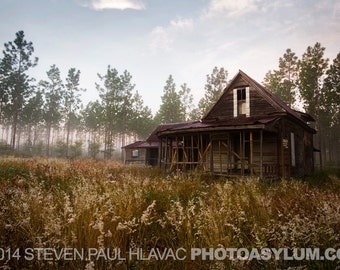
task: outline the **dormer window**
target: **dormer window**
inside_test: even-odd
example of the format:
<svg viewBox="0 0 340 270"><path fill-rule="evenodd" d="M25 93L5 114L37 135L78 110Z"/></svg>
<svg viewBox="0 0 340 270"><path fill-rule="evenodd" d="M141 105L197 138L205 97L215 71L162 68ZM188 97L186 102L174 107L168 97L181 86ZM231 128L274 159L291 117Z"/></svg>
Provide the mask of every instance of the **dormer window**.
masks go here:
<svg viewBox="0 0 340 270"><path fill-rule="evenodd" d="M250 116L250 112L249 93L249 87L246 87L242 88L234 89L234 117L243 116Z"/></svg>

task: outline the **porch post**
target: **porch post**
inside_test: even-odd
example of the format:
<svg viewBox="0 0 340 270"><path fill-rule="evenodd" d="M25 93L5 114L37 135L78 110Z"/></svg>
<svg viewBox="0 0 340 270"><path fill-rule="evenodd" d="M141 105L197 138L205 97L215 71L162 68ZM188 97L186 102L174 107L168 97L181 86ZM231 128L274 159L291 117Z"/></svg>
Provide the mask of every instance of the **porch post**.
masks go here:
<svg viewBox="0 0 340 270"><path fill-rule="evenodd" d="M163 155L163 137L162 139L161 137L160 142L158 153L158 164L159 168L161 168L161 164Z"/></svg>
<svg viewBox="0 0 340 270"><path fill-rule="evenodd" d="M245 144L244 139L244 135L245 137L244 131L240 131L240 153L241 161L240 159L241 163L241 175L244 176L244 153L245 155L244 150L245 147L244 142Z"/></svg>
<svg viewBox="0 0 340 270"><path fill-rule="evenodd" d="M164 161L165 165L164 163L164 168L167 169L168 157L168 151L171 149L168 149L168 136L166 136L165 147L165 157Z"/></svg>
<svg viewBox="0 0 340 270"><path fill-rule="evenodd" d="M210 150L210 172L212 173L214 172L214 168L213 155L213 143L211 133L209 135L211 145Z"/></svg>
<svg viewBox="0 0 340 270"><path fill-rule="evenodd" d="M263 179L263 131L261 128L260 133L260 178Z"/></svg>
<svg viewBox="0 0 340 270"><path fill-rule="evenodd" d="M250 175L253 176L253 133L251 130L249 136L250 144L250 151L249 164L248 164L250 171Z"/></svg>

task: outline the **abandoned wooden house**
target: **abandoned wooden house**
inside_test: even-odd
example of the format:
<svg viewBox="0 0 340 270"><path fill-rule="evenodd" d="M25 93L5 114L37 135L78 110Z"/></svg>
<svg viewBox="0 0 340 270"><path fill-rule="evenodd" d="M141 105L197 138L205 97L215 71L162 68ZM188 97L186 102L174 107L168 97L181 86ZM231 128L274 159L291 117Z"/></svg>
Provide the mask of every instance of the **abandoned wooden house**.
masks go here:
<svg viewBox="0 0 340 270"><path fill-rule="evenodd" d="M139 163L159 166L169 171L178 170L184 171L197 169L207 172L232 176L241 175L253 175L261 178L270 177L279 177L288 178L292 176L303 176L312 172L314 167L313 154L313 136L316 132L308 123L315 120L307 114L293 110L264 87L240 70L227 86L218 100L203 118L199 121L161 125L157 127L145 142L138 142L125 147L125 164Z"/></svg>

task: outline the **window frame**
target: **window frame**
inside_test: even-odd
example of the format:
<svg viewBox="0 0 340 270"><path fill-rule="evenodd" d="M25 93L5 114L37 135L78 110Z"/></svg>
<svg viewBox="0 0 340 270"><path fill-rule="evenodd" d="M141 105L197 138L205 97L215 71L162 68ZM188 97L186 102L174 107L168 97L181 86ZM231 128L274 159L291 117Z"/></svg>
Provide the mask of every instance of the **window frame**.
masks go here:
<svg viewBox="0 0 340 270"><path fill-rule="evenodd" d="M132 148L131 153L132 158L138 158L139 156L139 149L133 149Z"/></svg>
<svg viewBox="0 0 340 270"><path fill-rule="evenodd" d="M249 117L250 115L250 106L249 87L247 86L248 87L243 87L235 88L233 93L234 103L234 117L244 116Z"/></svg>

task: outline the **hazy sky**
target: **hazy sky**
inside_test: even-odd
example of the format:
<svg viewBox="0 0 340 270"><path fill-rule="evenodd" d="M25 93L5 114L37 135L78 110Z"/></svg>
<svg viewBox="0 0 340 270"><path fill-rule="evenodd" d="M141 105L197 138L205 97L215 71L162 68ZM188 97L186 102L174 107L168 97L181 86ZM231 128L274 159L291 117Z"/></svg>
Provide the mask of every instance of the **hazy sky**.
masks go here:
<svg viewBox="0 0 340 270"><path fill-rule="evenodd" d="M88 89L83 98L85 103L98 97L94 82L100 82L96 73L105 74L108 65L116 69L121 73L126 70L131 73L136 89L142 94L145 104L152 108L153 112L158 110L165 83L170 74L173 75L177 88L183 83L187 83L195 97L196 103L204 94L204 85L206 81L206 75L211 73L214 66L223 67L228 70L230 80L240 69L261 83L267 71L278 68L278 57L282 57L287 48L291 48L300 58L307 48L319 41L326 49L326 56L332 61L340 51L340 0L167 0L0 0L0 43L2 51L4 42L14 41L16 31L23 30L28 41L32 41L35 49L35 56L39 56L39 64L30 72L37 80L46 79L46 72L54 63L59 67L64 79L69 68L74 67L81 71L81 87Z"/></svg>

